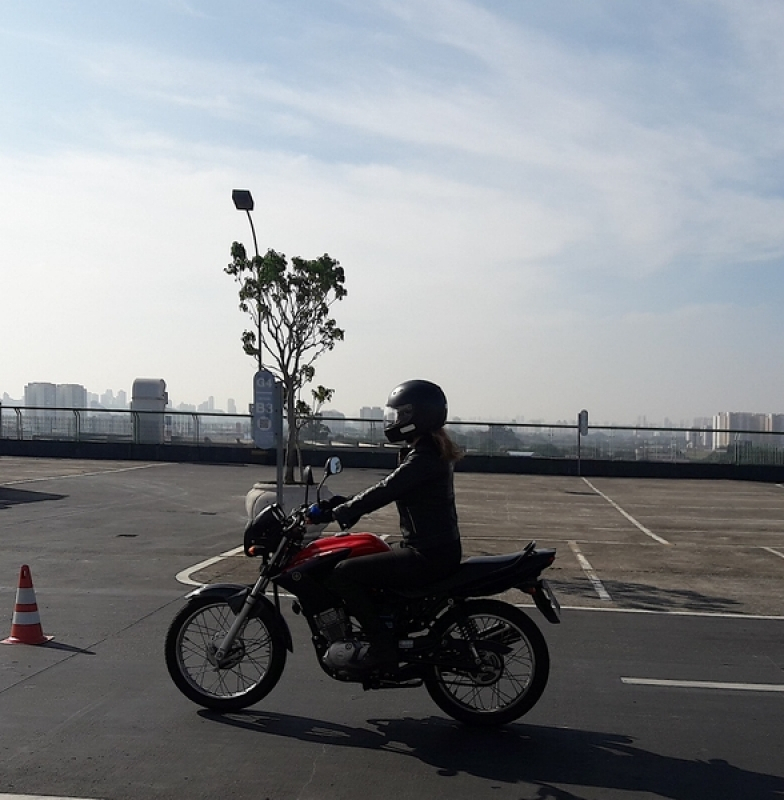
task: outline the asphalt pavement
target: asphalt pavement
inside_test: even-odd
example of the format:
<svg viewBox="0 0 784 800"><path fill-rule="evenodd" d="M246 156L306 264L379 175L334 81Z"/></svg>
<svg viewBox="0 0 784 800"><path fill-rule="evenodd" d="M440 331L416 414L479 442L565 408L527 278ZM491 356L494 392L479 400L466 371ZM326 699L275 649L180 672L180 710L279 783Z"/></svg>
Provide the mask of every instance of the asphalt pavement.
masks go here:
<svg viewBox="0 0 784 800"><path fill-rule="evenodd" d="M241 544L245 494L255 481L273 478L273 470L259 467L0 458L0 624L10 625L20 565L31 566L44 632L56 638L45 646L0 645L0 794L117 799L231 797L276 800L325 800L375 797L534 800L689 798L773 800L784 796L780 732L784 709L784 488L774 484L458 474L455 479L465 556L519 550L531 539L558 549L557 561L548 573L564 608L562 625L554 626L529 609L548 641L552 659L550 683L538 705L520 721L497 731L474 731L443 716L422 689L373 692L331 681L316 667L303 619L287 613L296 644L280 683L265 701L241 713L222 716L199 710L177 692L164 669L161 641L191 581L254 580L256 563L230 553ZM381 477L373 470L349 470L329 480L333 493L352 493ZM395 538L395 512L387 508L363 520L359 527Z"/></svg>

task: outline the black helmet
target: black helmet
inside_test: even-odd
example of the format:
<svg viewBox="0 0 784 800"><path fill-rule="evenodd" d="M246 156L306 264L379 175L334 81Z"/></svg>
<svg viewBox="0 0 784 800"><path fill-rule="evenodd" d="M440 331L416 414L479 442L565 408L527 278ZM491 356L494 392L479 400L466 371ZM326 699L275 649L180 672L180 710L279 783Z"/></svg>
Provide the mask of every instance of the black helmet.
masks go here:
<svg viewBox="0 0 784 800"><path fill-rule="evenodd" d="M388 415L384 430L387 439L391 442L411 441L421 435L438 430L445 424L447 417L447 398L439 386L431 382L423 380L410 380L399 385L392 390L387 401L387 409L395 413Z"/></svg>

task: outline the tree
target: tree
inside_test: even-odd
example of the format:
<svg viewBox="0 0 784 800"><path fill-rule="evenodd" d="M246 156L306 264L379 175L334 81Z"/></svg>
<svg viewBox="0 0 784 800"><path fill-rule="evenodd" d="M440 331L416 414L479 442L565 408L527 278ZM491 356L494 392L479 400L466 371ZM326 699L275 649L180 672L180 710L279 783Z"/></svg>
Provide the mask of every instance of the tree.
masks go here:
<svg viewBox="0 0 784 800"><path fill-rule="evenodd" d="M298 431L296 420L297 404L302 387L313 380L315 373L314 363L325 351L332 350L337 342L343 340L344 332L330 315L332 305L346 296L344 271L339 262L326 254L314 260L293 257L289 265L285 255L271 249L264 255L248 259L243 244L234 241L231 248L232 261L225 269L226 273L234 277L239 286L239 308L252 319L253 328L242 333L243 351L256 360L259 369L266 368L283 384L284 404L288 428L285 483L293 483ZM320 386L313 400L332 392ZM266 351L267 363L262 362Z"/></svg>
<svg viewBox="0 0 784 800"><path fill-rule="evenodd" d="M297 416L297 435L296 439L297 449L297 462L302 470L302 455L299 446L299 434L304 430L308 430L312 440L317 441L320 437L329 435L329 428L317 419L321 416L321 409L324 404L331 401L334 395L334 390L320 385L314 390L310 390L314 404L313 409L302 399L297 400L295 412Z"/></svg>

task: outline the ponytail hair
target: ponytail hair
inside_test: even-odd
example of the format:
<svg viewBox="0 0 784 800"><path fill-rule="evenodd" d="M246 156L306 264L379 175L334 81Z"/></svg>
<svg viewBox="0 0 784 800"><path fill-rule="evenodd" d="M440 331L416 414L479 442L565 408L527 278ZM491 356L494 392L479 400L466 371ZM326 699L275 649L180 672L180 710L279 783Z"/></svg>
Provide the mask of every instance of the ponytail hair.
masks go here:
<svg viewBox="0 0 784 800"><path fill-rule="evenodd" d="M447 462L453 463L459 460L463 457L464 453L452 439L449 435L444 426L429 434L435 444L440 457Z"/></svg>

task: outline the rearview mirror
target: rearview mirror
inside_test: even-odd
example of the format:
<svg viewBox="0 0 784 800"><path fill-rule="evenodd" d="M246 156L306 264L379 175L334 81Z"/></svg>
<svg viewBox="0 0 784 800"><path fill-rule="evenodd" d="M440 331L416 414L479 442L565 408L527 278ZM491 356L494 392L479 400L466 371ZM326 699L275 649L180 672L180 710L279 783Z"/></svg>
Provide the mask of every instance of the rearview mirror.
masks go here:
<svg viewBox="0 0 784 800"><path fill-rule="evenodd" d="M310 486L314 485L314 478L313 480L312 470L310 466L305 466L303 473L303 481L306 486Z"/></svg>
<svg viewBox="0 0 784 800"><path fill-rule="evenodd" d="M342 470L342 465L340 459L334 456L328 459L325 465L325 475L332 475L340 473Z"/></svg>

